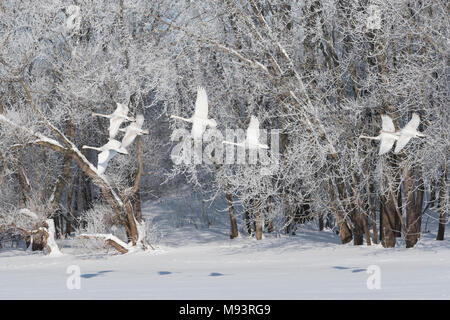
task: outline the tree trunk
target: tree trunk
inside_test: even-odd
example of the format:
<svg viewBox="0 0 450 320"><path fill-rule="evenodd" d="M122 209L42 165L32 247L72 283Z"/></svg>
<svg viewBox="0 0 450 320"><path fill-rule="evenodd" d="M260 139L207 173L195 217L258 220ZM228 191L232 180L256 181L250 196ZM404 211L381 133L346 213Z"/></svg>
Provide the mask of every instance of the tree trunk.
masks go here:
<svg viewBox="0 0 450 320"><path fill-rule="evenodd" d="M435 179L432 179L430 183L430 200L429 198L430 207L433 208L436 204L436 195L437 183Z"/></svg>
<svg viewBox="0 0 450 320"><path fill-rule="evenodd" d="M226 193L226 198L228 203L230 220L230 239L234 239L234 238L238 237L238 230L236 218L234 213L233 200L231 193Z"/></svg>
<svg viewBox="0 0 450 320"><path fill-rule="evenodd" d="M142 214L141 199L140 190L138 190L132 199L133 204L133 208L137 221L142 221Z"/></svg>
<svg viewBox="0 0 450 320"><path fill-rule="evenodd" d="M361 212L355 207L354 209L353 207L353 223L354 227L353 228L353 241L354 245L362 245L364 241L363 235L364 233L364 225Z"/></svg>
<svg viewBox="0 0 450 320"><path fill-rule="evenodd" d="M64 190L64 186L66 183L67 204L67 219L69 219L71 212L72 190L72 180L71 167L72 159L68 152L64 156L62 172L59 176L52 193L50 207L49 211L48 216L53 216L55 222L56 236L59 239L64 233L64 222L62 216L62 210L59 209L60 200ZM75 135L75 126L71 120L66 120L66 135L70 140L74 141Z"/></svg>
<svg viewBox="0 0 450 320"><path fill-rule="evenodd" d="M448 209L448 191L446 183L447 177L447 169L446 162L445 164L444 162L442 175L439 195L440 207L440 214L438 231L437 235L436 240L444 240L445 227L446 223L446 217Z"/></svg>
<svg viewBox="0 0 450 320"><path fill-rule="evenodd" d="M30 235L30 237L32 237L31 247L32 251L42 251L46 248L47 244L48 234L45 230L36 228L38 229L38 230Z"/></svg>
<svg viewBox="0 0 450 320"><path fill-rule="evenodd" d="M267 222L267 232L269 233L273 232L274 228L273 225L273 219L268 219Z"/></svg>
<svg viewBox="0 0 450 320"><path fill-rule="evenodd" d="M406 248L414 247L418 240L418 234L417 230L418 223L420 216L417 211L416 201L415 197L414 170L412 169L405 169L406 171L404 177L404 188L406 200L406 217L407 233L405 239L406 244Z"/></svg>
<svg viewBox="0 0 450 320"><path fill-rule="evenodd" d="M323 214L322 212L319 212L318 216L319 230L319 231L323 231L324 227L324 223Z"/></svg>
<svg viewBox="0 0 450 320"><path fill-rule="evenodd" d="M364 214L363 213L362 217L361 217L363 221L363 225L366 238L366 243L369 247L371 244L371 238L370 231L367 219L369 218Z"/></svg>
<svg viewBox="0 0 450 320"><path fill-rule="evenodd" d="M140 197L136 196L139 191L140 181L142 176L143 170L143 161L142 157L143 151L143 147L142 136L138 135L136 139L137 143L137 162L138 166L134 179L134 184L132 190L125 196L123 201L125 209L126 219L120 218L120 222L121 221L133 246L138 245L145 249L146 247L144 234L141 234L145 231L141 229L142 217L140 203ZM137 207L138 212L134 211ZM139 202L138 204L135 202Z"/></svg>
<svg viewBox="0 0 450 320"><path fill-rule="evenodd" d="M389 197L389 199L387 199L383 196L380 202L380 239L383 247L387 248L391 248L395 247L396 242L394 230L395 227L396 203L393 202L393 197Z"/></svg>
<svg viewBox="0 0 450 320"><path fill-rule="evenodd" d="M366 236L367 245L371 245L370 237L370 233L367 222L367 216L361 211L365 209L364 208L363 201L361 197L360 184L360 178L358 174L352 172L352 181L351 186L353 195L356 203L351 204L353 214L352 216L354 220L354 245L363 245L363 234L367 235Z"/></svg>
<svg viewBox="0 0 450 320"><path fill-rule="evenodd" d="M417 238L420 239L421 233L422 214L424 198L424 191L425 186L424 185L422 168L419 164L418 171L418 176L419 174L418 183L418 188L416 192L416 196L415 203L416 201L416 206L415 208L418 219L416 226L416 228Z"/></svg>
<svg viewBox="0 0 450 320"><path fill-rule="evenodd" d="M78 224L79 210L79 205L78 200L79 202L80 186L80 176L78 176L77 188L76 189L74 193L74 200L73 213L73 217L76 218L67 222L71 224L67 227L66 228L66 232L69 232L65 235L69 237L73 229L79 228Z"/></svg>
<svg viewBox="0 0 450 320"><path fill-rule="evenodd" d="M374 208L372 211L371 209L371 213L372 231L372 241L374 244L378 244L378 234L377 221L376 212Z"/></svg>
<svg viewBox="0 0 450 320"><path fill-rule="evenodd" d="M47 219L46 221L42 222L36 224L31 231L27 232L26 239L27 247L31 246L32 251L42 251L45 249L49 255L54 249L58 253L60 253L55 241L55 230L52 219Z"/></svg>
<svg viewBox="0 0 450 320"><path fill-rule="evenodd" d="M352 232L344 218L344 213L342 212L338 209L336 209L335 214L336 220L339 228L339 232L341 239L342 244L345 244L353 240L353 236Z"/></svg>
<svg viewBox="0 0 450 320"><path fill-rule="evenodd" d="M401 181L401 177L397 176L394 187L395 190L397 190L396 193L397 208L402 208L402 204L403 200L402 198ZM401 237L401 223L399 215L396 214L394 217L394 235L397 237Z"/></svg>
<svg viewBox="0 0 450 320"><path fill-rule="evenodd" d="M53 219L55 227L55 235L57 239L60 239L63 232L63 230L62 215L61 210L57 209L55 212Z"/></svg>
<svg viewBox="0 0 450 320"><path fill-rule="evenodd" d="M351 230L345 220L345 212L342 211L342 209L338 208L338 204L336 200L335 191L332 183L330 180L329 187L329 192L331 203L333 213L336 219L337 224L339 228L339 236L340 234L342 244L345 244L353 240L353 235ZM341 181L338 185L338 193L342 198L343 194L344 185Z"/></svg>
<svg viewBox="0 0 450 320"><path fill-rule="evenodd" d="M374 194L375 192L374 184L370 182L369 186L369 190L370 194L368 198L369 208L371 217L372 229L372 242L375 244L379 243L378 242L378 234L377 221L376 204L377 200L376 198L372 200L370 196Z"/></svg>
<svg viewBox="0 0 450 320"><path fill-rule="evenodd" d="M261 214L258 210L255 214L254 227L257 241L262 239L262 231L263 223L262 219Z"/></svg>
<svg viewBox="0 0 450 320"><path fill-rule="evenodd" d="M252 233L251 224L250 215L248 211L249 210L245 210L245 220L246 228L248 235L251 235Z"/></svg>
<svg viewBox="0 0 450 320"><path fill-rule="evenodd" d="M70 220L71 222L72 210L73 188L72 184L75 182L72 178L72 172L71 165L72 163L71 158L68 158L66 163L64 165L64 173L66 181L67 206L66 221L66 228L64 233L63 228L64 222L61 216L61 235L63 234L67 235L70 234L71 225ZM67 120L66 125L67 123L67 135L70 140L75 141L75 127L71 120Z"/></svg>

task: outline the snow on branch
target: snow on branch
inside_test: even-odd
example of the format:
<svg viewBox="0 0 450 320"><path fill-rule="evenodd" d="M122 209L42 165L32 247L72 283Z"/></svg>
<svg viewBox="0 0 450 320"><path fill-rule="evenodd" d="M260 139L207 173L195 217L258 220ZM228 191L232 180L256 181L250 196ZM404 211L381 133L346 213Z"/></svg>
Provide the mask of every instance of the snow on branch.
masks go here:
<svg viewBox="0 0 450 320"><path fill-rule="evenodd" d="M117 237L111 234L82 234L78 236L77 237L77 238L84 239L92 239L103 240L108 244L112 246L118 251L121 253L125 253L129 252L130 249L128 245Z"/></svg>
<svg viewBox="0 0 450 320"><path fill-rule="evenodd" d="M50 124L54 128L62 135L67 147L62 146L58 141L47 137L39 133L33 132L27 128L19 125L2 115L0 115L0 122L3 122L15 128L17 128L38 139L33 142L36 144L51 148L56 151L69 154L80 166L83 171L98 185L106 192L107 198L111 199L113 198L116 203L114 203L113 207L122 207L123 205L122 201L104 177L97 172L97 168L86 158L74 144L57 129Z"/></svg>

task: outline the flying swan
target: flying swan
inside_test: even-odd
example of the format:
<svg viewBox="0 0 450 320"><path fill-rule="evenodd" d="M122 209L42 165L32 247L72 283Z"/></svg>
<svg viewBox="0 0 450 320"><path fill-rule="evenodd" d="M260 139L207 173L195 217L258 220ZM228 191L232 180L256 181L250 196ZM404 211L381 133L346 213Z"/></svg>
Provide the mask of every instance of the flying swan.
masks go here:
<svg viewBox="0 0 450 320"><path fill-rule="evenodd" d="M375 137L371 137L362 135L359 137L362 138L376 140L380 140L381 142L379 151L379 155L383 155L390 151L393 146L395 141L399 139L399 134L395 131L395 127L391 118L387 115L381 115L382 121L382 128L379 135Z"/></svg>
<svg viewBox="0 0 450 320"><path fill-rule="evenodd" d="M171 115L170 119L171 118L179 119L188 122L193 123L191 133L192 137L196 140L200 140L207 126L214 127L218 126L214 119L208 119L208 102L206 90L202 87L198 87L197 90L197 99L196 99L194 115L190 118L185 118L174 115Z"/></svg>
<svg viewBox="0 0 450 320"><path fill-rule="evenodd" d="M265 144L260 144L259 141L260 132L259 127L259 121L257 117L252 115L250 121L249 126L246 133L246 138L243 142L239 143L230 142L226 141L223 141L224 144L229 144L238 146L250 149L257 149L259 148L264 149L268 149L269 147Z"/></svg>
<svg viewBox="0 0 450 320"><path fill-rule="evenodd" d="M128 154L127 150L121 147L121 142L114 139L110 139L106 144L100 147L83 146L82 149L92 149L101 152L98 154L98 158L97 171L100 176L105 172L109 161L118 153L124 154Z"/></svg>
<svg viewBox="0 0 450 320"><path fill-rule="evenodd" d="M134 121L134 117L128 117L128 113L129 109L128 106L127 106L123 104L117 103L117 107L113 113L108 115L96 113L92 113L92 116L98 116L108 118L110 119L109 134L110 139L114 139L117 134L119 130L121 124L125 121Z"/></svg>

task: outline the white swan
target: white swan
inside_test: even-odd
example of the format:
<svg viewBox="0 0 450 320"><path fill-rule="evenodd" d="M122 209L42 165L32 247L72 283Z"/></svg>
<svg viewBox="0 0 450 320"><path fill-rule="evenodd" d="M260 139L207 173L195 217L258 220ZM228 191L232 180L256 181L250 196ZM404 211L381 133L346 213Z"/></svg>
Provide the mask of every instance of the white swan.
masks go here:
<svg viewBox="0 0 450 320"><path fill-rule="evenodd" d="M121 147L121 143L114 139L110 139L106 144L100 147L83 146L82 149L92 149L100 152L98 155L98 161L97 168L98 174L102 175L106 170L109 161L118 153L124 154L128 154L127 150Z"/></svg>
<svg viewBox="0 0 450 320"><path fill-rule="evenodd" d="M134 117L128 117L128 113L129 109L128 106L127 106L123 104L117 103L117 107L113 113L109 115L102 114L96 113L92 113L92 116L98 116L108 118L110 119L109 134L110 139L114 139L117 134L119 130L120 126L125 120L130 121L134 121Z"/></svg>
<svg viewBox="0 0 450 320"><path fill-rule="evenodd" d="M224 141L221 143L234 145L250 149L257 149L259 148L264 149L268 149L269 147L265 144L260 144L259 141L260 132L259 127L259 121L257 117L252 115L250 121L249 126L247 129L246 134L246 138L243 142L239 143Z"/></svg>
<svg viewBox="0 0 450 320"><path fill-rule="evenodd" d="M381 115L382 121L382 128L379 135L375 137L372 137L361 135L360 138L363 138L375 140L380 140L381 142L379 151L379 155L382 155L390 151L393 146L395 142L399 137L398 133L395 131L395 127L391 118L387 115Z"/></svg>
<svg viewBox="0 0 450 320"><path fill-rule="evenodd" d="M420 132L416 131L420 123L420 118L418 114L414 112L411 119L404 128L400 130L399 135L399 136L394 153L397 154L405 147L410 140L411 138L420 137L426 137L425 135Z"/></svg>
<svg viewBox="0 0 450 320"><path fill-rule="evenodd" d="M174 115L171 115L171 118L179 119L188 122L193 123L191 133L192 137L196 140L200 140L207 126L214 127L218 126L214 119L208 119L208 103L206 90L202 87L197 87L197 97L195 107L194 115L190 118L185 118Z"/></svg>
<svg viewBox="0 0 450 320"><path fill-rule="evenodd" d="M121 144L121 148L126 149L133 142L137 135L149 134L149 130L143 130L142 127L144 120L144 115L140 114L136 116L136 121L130 123L126 128L127 129L121 129L119 130L125 132L125 134L122 140Z"/></svg>

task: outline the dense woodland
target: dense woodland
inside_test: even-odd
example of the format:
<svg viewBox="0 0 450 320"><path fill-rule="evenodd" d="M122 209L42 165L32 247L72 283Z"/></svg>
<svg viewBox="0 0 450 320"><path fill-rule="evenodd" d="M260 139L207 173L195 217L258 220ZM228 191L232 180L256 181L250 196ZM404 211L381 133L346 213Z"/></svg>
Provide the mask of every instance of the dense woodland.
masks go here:
<svg viewBox="0 0 450 320"><path fill-rule="evenodd" d="M81 237L101 239L121 252L152 247L146 239L141 207L143 201L165 197L183 183L208 195L210 200L221 197L227 200L231 239L245 232L260 240L263 233L296 234L296 224L316 222L320 231L328 227L339 234L343 244L396 246L396 238L402 238L407 247L414 247L420 238L424 216L439 221L436 240L443 240L449 209L448 165L450 152L449 99L449 2L441 0L310 0L298 1L234 0L174 1L164 0L64 1L0 0L0 242L19 236L35 249L51 251L52 221L55 227L55 237L73 239ZM201 163L171 162L171 151L180 138L172 135L175 129L190 129L190 123L170 120L169 115L191 116L199 85L206 87L209 101L209 116L217 121L217 131L224 133L227 128L245 130L252 115L257 116L262 129L280 131L280 136L268 136L268 143L279 146L279 154L271 153L268 158L278 163L269 174L261 174L262 164L223 164L210 157ZM126 104L132 116L143 114L148 135L138 136L125 155L118 155L112 159L104 175L96 172L97 153L81 146L103 146L108 140L108 119L92 116L92 112L111 114L117 103ZM419 129L426 137L412 139L400 153L378 154L379 141L359 139L360 135L377 136L381 127L381 115L390 115L398 131L410 120L414 112L421 118ZM204 140L221 143L212 130Z"/></svg>

